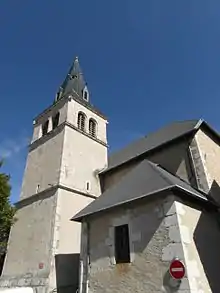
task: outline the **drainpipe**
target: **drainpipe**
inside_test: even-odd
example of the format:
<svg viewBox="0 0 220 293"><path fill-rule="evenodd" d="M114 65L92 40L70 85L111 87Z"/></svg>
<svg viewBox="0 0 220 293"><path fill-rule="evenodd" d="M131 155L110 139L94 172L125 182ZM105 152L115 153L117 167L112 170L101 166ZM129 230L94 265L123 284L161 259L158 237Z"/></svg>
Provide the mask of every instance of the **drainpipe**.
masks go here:
<svg viewBox="0 0 220 293"><path fill-rule="evenodd" d="M87 221L87 230L86 228L87 234L87 257L86 261L87 259L86 270L86 293L88 293L89 287L89 274L90 258L90 225Z"/></svg>
<svg viewBox="0 0 220 293"><path fill-rule="evenodd" d="M83 260L80 260L80 271L79 286L79 293L82 293L83 281Z"/></svg>
<svg viewBox="0 0 220 293"><path fill-rule="evenodd" d="M88 278L89 272L90 258L89 253L90 249L89 246L90 226L88 223L84 222L82 224L82 236L81 255L82 259L80 261L80 267L79 286L79 293L88 293L88 285L89 281ZM86 236L86 241L84 241L84 236Z"/></svg>

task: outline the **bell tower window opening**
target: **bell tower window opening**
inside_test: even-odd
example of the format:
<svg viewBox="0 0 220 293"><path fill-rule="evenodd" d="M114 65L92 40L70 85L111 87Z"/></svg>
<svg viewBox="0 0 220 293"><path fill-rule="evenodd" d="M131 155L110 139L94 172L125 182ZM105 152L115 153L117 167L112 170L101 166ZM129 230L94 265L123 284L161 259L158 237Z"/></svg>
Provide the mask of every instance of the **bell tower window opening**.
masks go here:
<svg viewBox="0 0 220 293"><path fill-rule="evenodd" d="M85 131L85 129L86 115L84 113L80 112L78 113L77 126L80 130Z"/></svg>
<svg viewBox="0 0 220 293"><path fill-rule="evenodd" d="M88 101L88 92L86 90L83 92L83 96L84 100Z"/></svg>
<svg viewBox="0 0 220 293"><path fill-rule="evenodd" d="M89 134L94 137L98 136L97 135L97 123L94 119L90 119L89 122Z"/></svg>
<svg viewBox="0 0 220 293"><path fill-rule="evenodd" d="M42 136L45 136L47 133L48 132L49 120L47 120L42 126Z"/></svg>
<svg viewBox="0 0 220 293"><path fill-rule="evenodd" d="M59 112L54 116L52 118L52 129L55 129L59 124L60 113Z"/></svg>

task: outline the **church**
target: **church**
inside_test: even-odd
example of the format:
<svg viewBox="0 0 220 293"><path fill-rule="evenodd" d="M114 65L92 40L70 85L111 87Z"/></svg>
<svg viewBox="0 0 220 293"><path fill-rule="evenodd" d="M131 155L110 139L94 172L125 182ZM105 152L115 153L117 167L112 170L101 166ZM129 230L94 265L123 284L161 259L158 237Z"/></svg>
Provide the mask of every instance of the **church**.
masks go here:
<svg viewBox="0 0 220 293"><path fill-rule="evenodd" d="M33 119L33 135L29 148L19 201L17 203L16 221L11 230L6 257L0 282L0 288L29 288L35 293L105 293L157 292L172 293L219 293L220 248L220 190L220 135L203 119L196 120L176 121L132 143L116 153L108 156L107 132L107 117L90 102L90 94L77 57L57 93L54 103Z"/></svg>

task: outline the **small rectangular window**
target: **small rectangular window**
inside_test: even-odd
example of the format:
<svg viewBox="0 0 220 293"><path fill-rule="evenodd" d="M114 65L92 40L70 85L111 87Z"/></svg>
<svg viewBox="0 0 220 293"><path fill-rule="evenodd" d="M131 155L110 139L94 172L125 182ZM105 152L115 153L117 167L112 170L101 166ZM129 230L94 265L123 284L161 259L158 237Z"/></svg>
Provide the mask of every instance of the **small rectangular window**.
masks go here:
<svg viewBox="0 0 220 293"><path fill-rule="evenodd" d="M116 263L130 263L130 254L129 235L129 231L128 224L123 225L117 226L115 228L115 259Z"/></svg>
<svg viewBox="0 0 220 293"><path fill-rule="evenodd" d="M38 193L40 188L40 187L39 183L36 188L36 193Z"/></svg>

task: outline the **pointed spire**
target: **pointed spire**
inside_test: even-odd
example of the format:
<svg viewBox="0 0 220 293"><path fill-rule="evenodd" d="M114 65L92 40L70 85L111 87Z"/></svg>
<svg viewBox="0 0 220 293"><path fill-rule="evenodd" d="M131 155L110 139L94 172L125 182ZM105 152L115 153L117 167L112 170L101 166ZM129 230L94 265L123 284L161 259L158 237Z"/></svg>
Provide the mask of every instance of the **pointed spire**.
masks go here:
<svg viewBox="0 0 220 293"><path fill-rule="evenodd" d="M66 77L57 94L56 100L57 100L67 95L71 95L71 94L75 93L81 98L83 98L85 89L86 89L88 95L88 92L85 80L84 79L82 71L80 66L78 57L76 57L73 64L70 69Z"/></svg>

